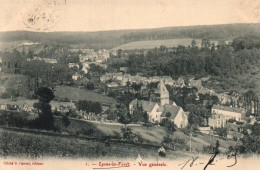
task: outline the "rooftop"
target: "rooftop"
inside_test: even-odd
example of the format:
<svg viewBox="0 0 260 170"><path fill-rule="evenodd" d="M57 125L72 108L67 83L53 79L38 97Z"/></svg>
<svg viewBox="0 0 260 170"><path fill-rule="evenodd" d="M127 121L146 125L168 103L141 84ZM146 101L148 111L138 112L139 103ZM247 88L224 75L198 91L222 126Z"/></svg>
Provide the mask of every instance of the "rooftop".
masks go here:
<svg viewBox="0 0 260 170"><path fill-rule="evenodd" d="M213 105L212 109L221 110L228 111L232 112L239 113L245 112L245 110L241 108L230 107L226 106L218 105Z"/></svg>

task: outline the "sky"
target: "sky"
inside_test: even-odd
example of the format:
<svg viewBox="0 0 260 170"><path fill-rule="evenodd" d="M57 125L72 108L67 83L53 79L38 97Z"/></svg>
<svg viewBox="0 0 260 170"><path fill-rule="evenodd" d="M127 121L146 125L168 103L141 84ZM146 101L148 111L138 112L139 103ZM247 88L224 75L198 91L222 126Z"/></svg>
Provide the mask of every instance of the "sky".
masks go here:
<svg viewBox="0 0 260 170"><path fill-rule="evenodd" d="M153 28L179 26L200 25L230 24L233 23L260 23L260 0L0 0L0 31L15 30L46 31L46 32L55 31L94 31L109 30L132 29Z"/></svg>

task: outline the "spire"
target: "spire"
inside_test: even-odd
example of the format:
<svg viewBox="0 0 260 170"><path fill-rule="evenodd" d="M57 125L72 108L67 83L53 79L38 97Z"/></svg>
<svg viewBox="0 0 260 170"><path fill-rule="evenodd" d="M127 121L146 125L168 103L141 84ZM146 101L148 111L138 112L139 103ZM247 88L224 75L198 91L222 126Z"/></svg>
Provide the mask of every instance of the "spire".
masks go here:
<svg viewBox="0 0 260 170"><path fill-rule="evenodd" d="M156 90L155 93L160 93L161 94L165 93L169 93L162 79L161 79L159 84L158 85Z"/></svg>
<svg viewBox="0 0 260 170"><path fill-rule="evenodd" d="M159 84L158 84L157 88L155 92L157 95L155 96L158 96L160 102L160 106L161 105L169 104L169 93L162 79L161 79Z"/></svg>

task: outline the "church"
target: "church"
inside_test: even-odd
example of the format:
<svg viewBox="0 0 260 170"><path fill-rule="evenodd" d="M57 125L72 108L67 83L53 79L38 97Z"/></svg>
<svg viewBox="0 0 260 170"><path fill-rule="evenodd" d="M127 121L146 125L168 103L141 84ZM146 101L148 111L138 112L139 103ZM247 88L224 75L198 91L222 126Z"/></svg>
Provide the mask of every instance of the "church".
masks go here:
<svg viewBox="0 0 260 170"><path fill-rule="evenodd" d="M169 93L163 81L161 80L156 89L154 96L150 101L140 100L135 99L129 104L129 108L130 114L133 114L133 112L137 107L138 106L142 106L143 110L146 111L149 117L149 121L153 123L159 123L168 116L168 118L174 122L178 128L183 128L187 126L188 124L188 118L187 114L183 111L182 107L176 105L175 102L171 102L169 99Z"/></svg>

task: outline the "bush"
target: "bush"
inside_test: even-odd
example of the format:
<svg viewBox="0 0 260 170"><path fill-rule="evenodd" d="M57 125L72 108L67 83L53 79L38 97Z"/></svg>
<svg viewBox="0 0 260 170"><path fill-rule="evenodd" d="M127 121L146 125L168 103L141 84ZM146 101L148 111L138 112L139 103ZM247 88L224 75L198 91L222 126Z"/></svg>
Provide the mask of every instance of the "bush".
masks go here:
<svg viewBox="0 0 260 170"><path fill-rule="evenodd" d="M203 149L202 152L204 153L208 153L206 154L210 153L214 153L215 148L214 145L213 146L212 144L208 146L204 145L203 144Z"/></svg>
<svg viewBox="0 0 260 170"><path fill-rule="evenodd" d="M86 130L88 129L83 129L82 132L83 135L89 136L93 136L94 135L94 131L91 127L90 129Z"/></svg>

